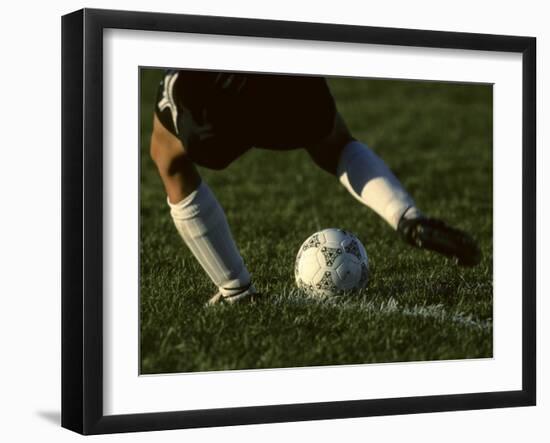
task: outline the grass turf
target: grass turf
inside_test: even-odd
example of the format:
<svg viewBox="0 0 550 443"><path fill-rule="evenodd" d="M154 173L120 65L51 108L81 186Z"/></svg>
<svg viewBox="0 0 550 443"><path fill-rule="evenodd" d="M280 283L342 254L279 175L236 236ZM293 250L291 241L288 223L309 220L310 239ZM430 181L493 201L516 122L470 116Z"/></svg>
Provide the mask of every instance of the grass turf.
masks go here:
<svg viewBox="0 0 550 443"><path fill-rule="evenodd" d="M258 288L267 298L256 305L204 307L205 300L216 291L178 236L171 222L162 185L148 153L153 104L161 71L141 70L141 194L140 260L140 340L142 374L199 371L492 357L492 86L380 80L331 79L329 83L339 107L355 137L369 144L384 158L425 212L473 233L482 247L483 261L473 269L460 269L438 255L410 248L400 242L394 232L370 210L357 203L334 178L315 167L303 150L284 152L252 150L221 173L200 169L201 175L214 191L225 210L236 241ZM320 301L305 298L294 288L293 267L298 247L312 232L328 227L339 227L356 233L365 245L370 258L371 272L369 287L351 297Z"/></svg>

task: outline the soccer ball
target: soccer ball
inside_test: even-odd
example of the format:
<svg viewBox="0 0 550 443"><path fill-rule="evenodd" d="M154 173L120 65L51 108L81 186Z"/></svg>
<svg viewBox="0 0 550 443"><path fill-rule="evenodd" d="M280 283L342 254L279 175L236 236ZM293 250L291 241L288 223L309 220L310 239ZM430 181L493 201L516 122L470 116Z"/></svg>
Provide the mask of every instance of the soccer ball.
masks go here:
<svg viewBox="0 0 550 443"><path fill-rule="evenodd" d="M368 258L364 246L353 234L340 229L330 228L315 233L305 240L297 255L295 266L295 278L297 286L309 295L320 297L338 295L365 287L368 281Z"/></svg>

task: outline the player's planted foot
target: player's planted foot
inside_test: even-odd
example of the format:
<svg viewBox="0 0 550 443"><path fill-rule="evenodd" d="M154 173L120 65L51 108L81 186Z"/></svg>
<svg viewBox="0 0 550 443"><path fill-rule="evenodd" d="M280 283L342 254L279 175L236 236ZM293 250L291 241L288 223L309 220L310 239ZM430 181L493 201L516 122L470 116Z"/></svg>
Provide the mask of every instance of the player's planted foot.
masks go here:
<svg viewBox="0 0 550 443"><path fill-rule="evenodd" d="M244 288L228 289L221 290L212 296L207 303L207 306L218 304L223 304L246 303L253 302L257 299L258 295L253 285L251 284Z"/></svg>
<svg viewBox="0 0 550 443"><path fill-rule="evenodd" d="M400 221L398 227L398 232L405 242L413 246L423 249L431 250L456 260L458 265L463 266L475 266L480 262L481 254L479 247L473 238L465 232L449 226L442 221L437 219L422 217L407 219L404 216Z"/></svg>

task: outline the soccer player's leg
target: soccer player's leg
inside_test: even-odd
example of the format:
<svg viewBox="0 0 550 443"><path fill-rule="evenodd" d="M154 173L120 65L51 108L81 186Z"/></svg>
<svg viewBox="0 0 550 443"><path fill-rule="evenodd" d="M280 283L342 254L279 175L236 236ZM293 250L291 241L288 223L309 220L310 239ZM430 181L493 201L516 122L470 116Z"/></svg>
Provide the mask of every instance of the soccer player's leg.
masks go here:
<svg viewBox="0 0 550 443"><path fill-rule="evenodd" d="M316 164L328 172L336 176L353 197L373 210L394 228L405 242L413 246L434 251L455 259L459 265L472 266L480 261L480 251L475 241L465 232L448 226L444 222L424 216L416 206L412 198L382 159L375 154L369 147L353 138L341 115L336 113L333 129L329 135L321 141L307 147L308 152Z"/></svg>
<svg viewBox="0 0 550 443"><path fill-rule="evenodd" d="M181 237L212 281L218 288L217 294L211 298L210 303L226 302L230 303L252 299L255 292L250 275L232 237L223 209L208 186L201 178L188 154L179 139L167 130L155 114L153 131L151 139L151 155L157 167L168 197L168 203L173 221Z"/></svg>

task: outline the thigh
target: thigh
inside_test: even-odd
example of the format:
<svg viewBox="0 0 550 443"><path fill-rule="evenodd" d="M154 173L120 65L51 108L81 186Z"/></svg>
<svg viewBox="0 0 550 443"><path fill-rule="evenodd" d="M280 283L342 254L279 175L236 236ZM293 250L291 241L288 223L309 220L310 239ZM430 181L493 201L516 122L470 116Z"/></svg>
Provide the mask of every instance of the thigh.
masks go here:
<svg viewBox="0 0 550 443"><path fill-rule="evenodd" d="M150 150L151 156L156 165L166 191L171 202L176 202L180 201L187 196L197 188L200 182L200 177L179 139L173 135L155 115L152 134L150 144Z"/></svg>

